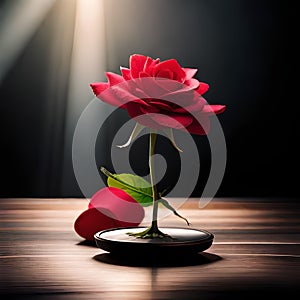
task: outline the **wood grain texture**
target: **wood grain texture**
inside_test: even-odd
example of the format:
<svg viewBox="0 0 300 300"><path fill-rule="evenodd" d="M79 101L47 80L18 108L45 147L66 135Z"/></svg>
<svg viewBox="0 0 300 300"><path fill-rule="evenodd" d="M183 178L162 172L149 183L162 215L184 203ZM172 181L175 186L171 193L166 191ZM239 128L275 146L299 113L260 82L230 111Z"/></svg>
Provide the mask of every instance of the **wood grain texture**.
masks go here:
<svg viewBox="0 0 300 300"><path fill-rule="evenodd" d="M287 296L300 291L300 233L299 202L288 203L284 201L273 203L261 200L237 199L216 199L204 208L199 210L197 201L189 200L178 211L190 220L191 227L210 231L215 237L212 247L194 258L177 257L169 262L146 262L142 260L136 263L128 261L117 261L95 246L87 244L74 232L73 225L76 218L87 206L86 199L0 199L0 217L1 239L0 250L1 280L0 287L1 299L170 299L248 299L264 295L269 297L278 296ZM171 215L159 222L161 226L185 227L183 221Z"/></svg>

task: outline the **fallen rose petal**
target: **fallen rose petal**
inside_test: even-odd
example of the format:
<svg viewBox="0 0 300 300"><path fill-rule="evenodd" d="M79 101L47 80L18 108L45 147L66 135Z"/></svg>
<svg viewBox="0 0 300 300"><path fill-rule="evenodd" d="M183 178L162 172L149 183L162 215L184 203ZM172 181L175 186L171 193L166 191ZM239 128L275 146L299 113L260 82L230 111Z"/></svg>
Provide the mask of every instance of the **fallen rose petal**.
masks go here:
<svg viewBox="0 0 300 300"><path fill-rule="evenodd" d="M93 195L90 200L88 208L97 208L100 210L104 209L112 213L113 216L117 219L121 226L135 226L139 224L143 220L144 216L144 209L137 201L124 191L118 188L111 187L107 187L100 190Z"/></svg>
<svg viewBox="0 0 300 300"><path fill-rule="evenodd" d="M79 215L74 224L74 228L77 234L83 238L90 241L94 241L94 234L102 230L120 227L119 221L113 217L109 217L109 211L100 210L96 208L93 208L86 210Z"/></svg>
<svg viewBox="0 0 300 300"><path fill-rule="evenodd" d="M93 195L88 206L88 209L79 215L74 224L74 228L77 234L88 240L94 240L94 234L99 231L112 228L138 226L144 218L144 209L139 203L124 191L117 188L107 187L100 190Z"/></svg>

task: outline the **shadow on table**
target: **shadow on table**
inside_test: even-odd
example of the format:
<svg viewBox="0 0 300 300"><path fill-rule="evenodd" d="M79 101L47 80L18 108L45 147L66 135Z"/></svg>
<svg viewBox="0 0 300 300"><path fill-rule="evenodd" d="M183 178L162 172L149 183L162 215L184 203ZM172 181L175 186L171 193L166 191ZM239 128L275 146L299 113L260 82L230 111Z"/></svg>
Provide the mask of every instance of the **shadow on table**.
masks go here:
<svg viewBox="0 0 300 300"><path fill-rule="evenodd" d="M140 257L135 256L133 257L127 255L125 256L119 256L113 255L109 253L102 253L97 255L93 257L93 259L100 262L109 264L125 266L144 267L174 267L202 265L212 263L223 259L218 255L205 252L200 252L202 253L197 253L186 256L175 256L153 257L149 257L141 255Z"/></svg>
<svg viewBox="0 0 300 300"><path fill-rule="evenodd" d="M172 256L155 256L153 257L146 255L141 254L140 256L132 255L128 254L124 255L114 255L110 253L106 252L94 256L93 259L99 262L116 265L126 266L143 267L175 267L192 266L208 264L221 260L223 258L218 255L206 252L192 253L187 254L189 255L179 255L179 254ZM97 247L94 241L83 240L76 245L82 246L91 247Z"/></svg>
<svg viewBox="0 0 300 300"><path fill-rule="evenodd" d="M95 241L84 240L79 242L75 245L81 246L96 247L98 246L96 245Z"/></svg>

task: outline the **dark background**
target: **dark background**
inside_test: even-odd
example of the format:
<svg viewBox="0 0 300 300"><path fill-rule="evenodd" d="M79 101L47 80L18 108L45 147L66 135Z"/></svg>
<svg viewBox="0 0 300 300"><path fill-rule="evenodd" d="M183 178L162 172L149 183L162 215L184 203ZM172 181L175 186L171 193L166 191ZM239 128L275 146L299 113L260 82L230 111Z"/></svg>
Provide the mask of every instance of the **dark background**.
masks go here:
<svg viewBox="0 0 300 300"><path fill-rule="evenodd" d="M97 70L99 76L93 81L101 81L105 71L119 72L119 65L128 66L128 55L139 53L163 59L176 58L182 66L198 68L197 78L210 84L210 90L205 96L209 103L227 104L227 111L219 117L227 142L227 166L224 179L217 195L224 197L236 196L257 197L298 197L299 155L298 89L296 62L298 58L296 47L298 36L296 29L297 11L292 1L240 0L108 0L103 2L104 14L99 14L99 25L105 27L105 42L103 46L105 61L104 68ZM74 176L71 161L71 151L72 129L87 103L83 103L75 113L69 132L65 130L70 98L69 80L72 74L71 62L74 51L73 41L77 7L75 1L61 0L55 1L14 62L6 71L0 83L0 141L1 145L0 166L1 177L0 188L0 197L82 197ZM205 137L195 137L196 144L204 148L204 174L209 172L209 151ZM143 160L142 148L148 141L140 138L133 146L133 157ZM122 111L106 131L113 132L127 116ZM193 196L200 196L205 182L204 175L195 188ZM96 160L109 166L109 159L103 151ZM84 92L89 102L94 98L87 82ZM3 18L8 1L0 1L1 17ZM166 155L175 161L177 156L175 152L164 151ZM147 166L142 167L134 166L141 175L147 172ZM97 58L86 57L87 61ZM64 21L57 23L58 17Z"/></svg>

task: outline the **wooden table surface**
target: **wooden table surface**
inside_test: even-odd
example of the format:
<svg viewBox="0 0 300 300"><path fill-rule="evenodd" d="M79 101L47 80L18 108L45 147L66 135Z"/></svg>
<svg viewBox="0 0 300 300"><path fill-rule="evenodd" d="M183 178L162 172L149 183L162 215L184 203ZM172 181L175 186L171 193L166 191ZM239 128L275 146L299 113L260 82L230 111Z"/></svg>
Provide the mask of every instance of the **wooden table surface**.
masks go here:
<svg viewBox="0 0 300 300"><path fill-rule="evenodd" d="M252 299L256 297L290 296L300 291L300 221L299 216L300 202L295 201L277 200L275 204L263 199L231 199L215 199L203 209L198 209L198 202L190 200L178 210L192 222L192 228L202 229L212 232L215 237L213 245L207 250L199 254L197 258L192 260L181 257L172 262L158 262L154 264L115 261L106 253L94 245L89 245L74 232L73 225L76 218L87 206L87 199L0 199L1 226L0 289L1 299L169 299ZM174 216L169 216L160 222L161 226L185 227L184 223Z"/></svg>

